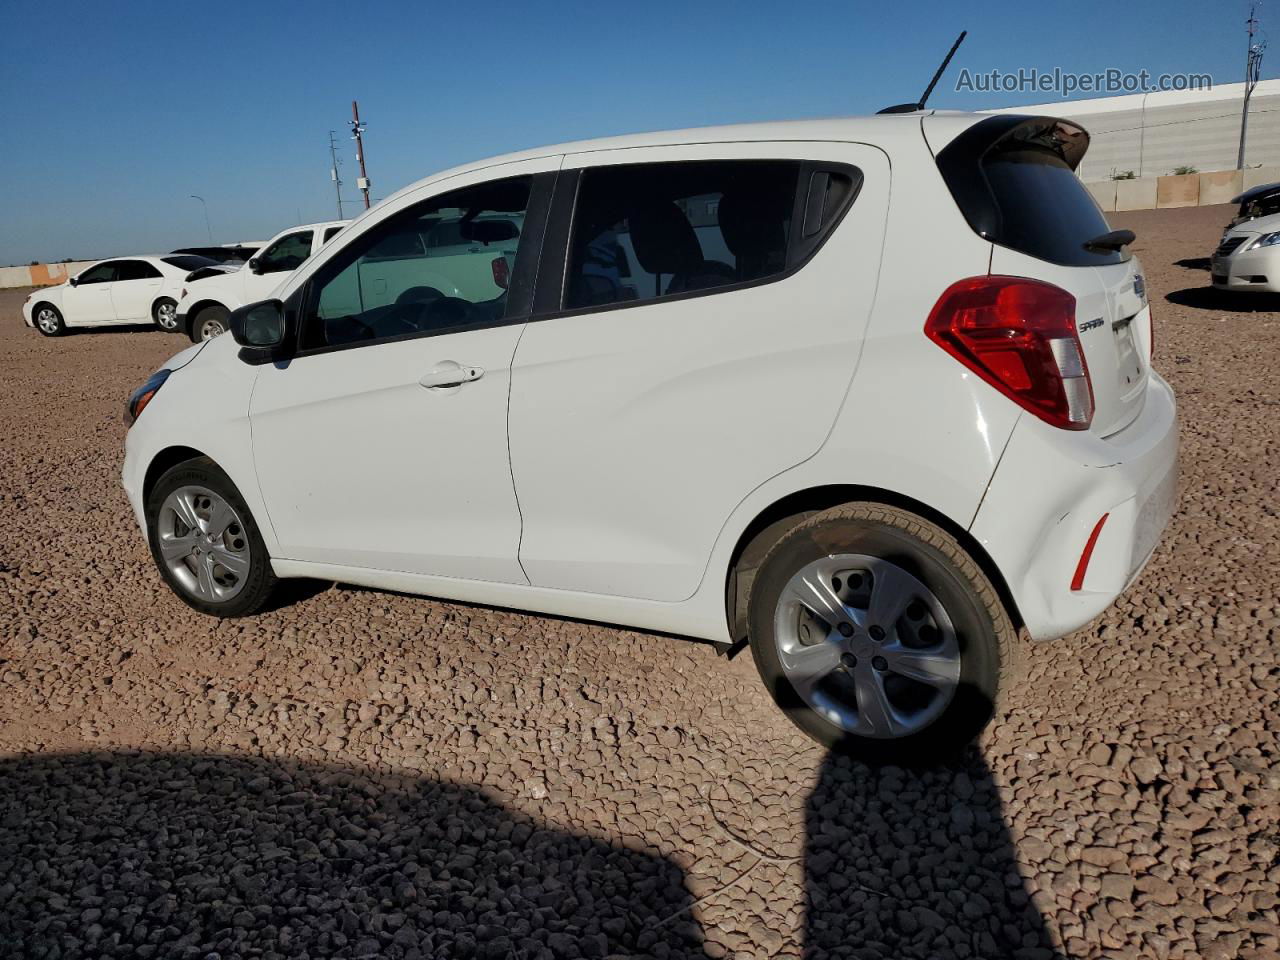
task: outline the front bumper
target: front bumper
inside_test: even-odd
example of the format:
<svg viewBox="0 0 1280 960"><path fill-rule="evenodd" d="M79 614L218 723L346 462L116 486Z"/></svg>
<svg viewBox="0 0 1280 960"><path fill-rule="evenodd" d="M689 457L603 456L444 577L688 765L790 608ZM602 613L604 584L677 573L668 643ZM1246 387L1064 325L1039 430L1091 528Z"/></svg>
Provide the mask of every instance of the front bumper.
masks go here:
<svg viewBox="0 0 1280 960"><path fill-rule="evenodd" d="M1280 293L1280 246L1269 246L1254 250L1238 249L1228 256L1222 258L1216 254L1211 258L1211 282L1215 289L1245 292ZM1240 246L1245 248L1255 240L1251 238Z"/></svg>
<svg viewBox="0 0 1280 960"><path fill-rule="evenodd" d="M143 490L146 466L146 460L141 451L140 433L131 428L125 435L125 455L121 475L122 483L137 523L145 538L147 531L143 498Z"/></svg>
<svg viewBox="0 0 1280 960"><path fill-rule="evenodd" d="M1104 611L1139 574L1158 543L1177 503L1178 443L1175 400L1170 386L1152 371L1143 408L1137 420L1109 438L1058 430L1026 414L1019 420L971 529L1004 576L1028 633L1037 640L1057 638L1082 627ZM1090 535L1104 514L1108 516L1098 534L1080 590L1070 588Z"/></svg>

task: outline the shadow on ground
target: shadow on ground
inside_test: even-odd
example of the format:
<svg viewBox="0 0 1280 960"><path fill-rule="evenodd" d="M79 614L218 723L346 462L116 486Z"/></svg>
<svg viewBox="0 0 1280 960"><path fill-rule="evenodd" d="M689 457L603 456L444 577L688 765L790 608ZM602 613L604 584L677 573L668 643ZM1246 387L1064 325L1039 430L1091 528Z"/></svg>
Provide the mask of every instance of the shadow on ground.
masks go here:
<svg viewBox="0 0 1280 960"><path fill-rule="evenodd" d="M425 957L538 958L615 956L704 957L681 870L664 859L553 829L500 806L475 790L422 779L375 777L335 768L293 766L256 759L219 756L105 753L23 757L0 764L0 955L30 957Z"/></svg>
<svg viewBox="0 0 1280 960"><path fill-rule="evenodd" d="M1175 291L1167 294L1165 299L1172 304L1200 309L1239 313L1280 312L1280 294L1262 293L1231 293L1208 286L1202 286Z"/></svg>
<svg viewBox="0 0 1280 960"><path fill-rule="evenodd" d="M1185 258L1174 261L1175 265L1192 270L1210 271L1211 267L1211 260L1207 257L1199 257L1195 258Z"/></svg>
<svg viewBox="0 0 1280 960"><path fill-rule="evenodd" d="M704 939L680 868L663 858L549 827L504 807L475 789L427 780L229 756L143 753L89 753L54 756L29 755L0 762L0 955L28 957L469 957L524 960L582 957L706 958ZM1044 926L1026 896L992 784L976 754L962 767L922 771L867 767L833 756L825 762L806 815L806 956L873 958L950 957L1051 958ZM780 918L792 903L769 904Z"/></svg>
<svg viewBox="0 0 1280 960"><path fill-rule="evenodd" d="M873 769L838 756L828 756L806 810L806 958L1016 958L1020 960L1048 960L1057 956L1042 917L1030 899L1001 810L1000 799L985 763L973 748L955 766L910 770L889 766Z"/></svg>

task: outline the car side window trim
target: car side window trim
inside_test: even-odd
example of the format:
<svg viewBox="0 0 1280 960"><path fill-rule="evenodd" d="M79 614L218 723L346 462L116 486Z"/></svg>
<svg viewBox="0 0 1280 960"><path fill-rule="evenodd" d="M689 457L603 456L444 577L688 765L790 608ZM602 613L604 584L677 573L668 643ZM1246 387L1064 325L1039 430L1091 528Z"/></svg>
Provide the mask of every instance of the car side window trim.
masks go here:
<svg viewBox="0 0 1280 960"><path fill-rule="evenodd" d="M491 322L477 323L402 334L371 341L357 341L302 349L301 345L303 332L302 327L315 308L314 298L324 283L336 275L341 258L336 257L316 272L296 294L298 306L293 319L293 329L288 338L291 345L290 360L335 352L526 323L529 318L557 176L555 171L514 176L530 176L530 193L508 294L508 311L504 316ZM375 230L396 217L407 216L419 203L381 222ZM476 187L513 177L502 177L470 185ZM443 193L424 198L422 205L437 200Z"/></svg>
<svg viewBox="0 0 1280 960"><path fill-rule="evenodd" d="M570 308L564 306L568 288L573 236L583 172L595 167L561 170L543 248L544 255L534 302L535 308L527 320L534 322L670 303L750 289L785 280L803 270L840 226L860 194L865 178L861 168L847 162L798 161L799 174L787 247L787 267L782 271L754 279L644 299ZM823 220L818 231L805 237L803 227L815 178L825 176L829 180L831 174L843 175L851 181L848 194L834 210L823 210ZM672 160L637 164L646 166L692 162Z"/></svg>

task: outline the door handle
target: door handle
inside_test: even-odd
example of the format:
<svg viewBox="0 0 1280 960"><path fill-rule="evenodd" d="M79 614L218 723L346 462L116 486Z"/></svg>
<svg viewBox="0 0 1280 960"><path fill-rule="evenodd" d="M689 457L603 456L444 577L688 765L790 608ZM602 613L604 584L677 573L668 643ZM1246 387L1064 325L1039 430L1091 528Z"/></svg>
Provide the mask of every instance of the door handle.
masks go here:
<svg viewBox="0 0 1280 960"><path fill-rule="evenodd" d="M464 365L451 360L441 362L420 378L419 382L422 386L432 389L438 389L454 387L480 379L484 373L483 369L474 365Z"/></svg>

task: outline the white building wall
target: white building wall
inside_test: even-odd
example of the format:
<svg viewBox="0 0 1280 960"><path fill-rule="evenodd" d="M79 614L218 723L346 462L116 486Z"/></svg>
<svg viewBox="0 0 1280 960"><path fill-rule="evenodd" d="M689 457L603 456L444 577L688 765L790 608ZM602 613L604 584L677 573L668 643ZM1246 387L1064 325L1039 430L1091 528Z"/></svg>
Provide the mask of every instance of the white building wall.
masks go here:
<svg viewBox="0 0 1280 960"><path fill-rule="evenodd" d="M1178 166L1191 166L1202 172L1235 169L1243 103L1244 83L1220 85L1209 91L1166 92L1049 103L999 109L986 112L1045 114L1079 122L1091 135L1091 146L1078 171L1084 180L1107 180L1115 172L1133 171L1137 177L1168 175ZM1280 80L1268 80L1258 83L1251 98L1245 166L1280 166Z"/></svg>

